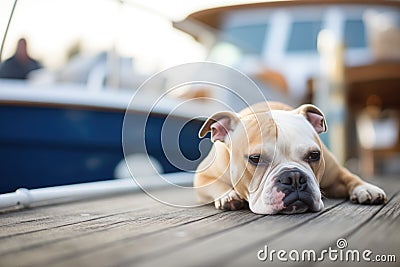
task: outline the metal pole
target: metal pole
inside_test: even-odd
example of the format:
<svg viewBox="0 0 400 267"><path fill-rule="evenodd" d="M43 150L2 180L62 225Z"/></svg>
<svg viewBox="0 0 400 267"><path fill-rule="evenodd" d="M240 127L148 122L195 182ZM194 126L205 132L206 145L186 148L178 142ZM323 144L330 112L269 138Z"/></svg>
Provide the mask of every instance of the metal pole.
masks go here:
<svg viewBox="0 0 400 267"><path fill-rule="evenodd" d="M133 179L119 179L104 181L78 184L50 187L30 190L23 188L19 189L12 193L0 194L0 210L15 208L24 208L32 206L39 206L44 204L49 205L49 204L62 203L98 197L103 197L118 194L141 191L141 187L136 184ZM193 179L192 174L186 173L172 173L160 176L158 175L147 177L142 177L141 179L142 186L148 188L159 188L166 185L165 180L172 184L179 186L183 186L190 185Z"/></svg>
<svg viewBox="0 0 400 267"><path fill-rule="evenodd" d="M15 10L16 5L18 0L15 0L13 5L9 19L7 24L6 29L4 33L0 49L0 63L2 62L2 58L3 50L7 34L8 34L9 27Z"/></svg>

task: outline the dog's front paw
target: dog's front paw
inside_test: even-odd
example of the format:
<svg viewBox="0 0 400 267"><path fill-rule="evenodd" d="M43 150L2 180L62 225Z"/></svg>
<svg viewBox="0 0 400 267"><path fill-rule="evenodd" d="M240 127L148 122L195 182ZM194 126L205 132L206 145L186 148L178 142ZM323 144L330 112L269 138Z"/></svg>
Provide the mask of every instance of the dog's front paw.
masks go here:
<svg viewBox="0 0 400 267"><path fill-rule="evenodd" d="M231 190L226 194L214 202L216 209L225 210L238 210L244 208L246 201L240 198L237 193L233 190Z"/></svg>
<svg viewBox="0 0 400 267"><path fill-rule="evenodd" d="M368 183L366 183L355 187L351 193L350 198L352 202L362 204L381 204L386 203L387 199L386 200L386 195L384 191L378 187Z"/></svg>

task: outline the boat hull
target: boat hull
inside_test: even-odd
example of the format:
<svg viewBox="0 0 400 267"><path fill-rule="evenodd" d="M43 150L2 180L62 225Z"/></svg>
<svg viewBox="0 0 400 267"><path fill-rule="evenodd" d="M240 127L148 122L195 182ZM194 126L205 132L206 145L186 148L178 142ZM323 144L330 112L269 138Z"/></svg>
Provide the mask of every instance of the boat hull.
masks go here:
<svg viewBox="0 0 400 267"><path fill-rule="evenodd" d="M101 108L96 108L61 105L48 105L20 103L1 103L0 108L0 193L10 192L22 187L30 189L44 187L113 179L116 166L124 157L122 145L122 129L125 110ZM162 145L161 130L168 115L160 113L151 113L131 112L129 116L130 126L138 129L132 129L132 134L127 145L130 154L138 153L151 155L160 163L164 173L180 171L179 165L170 162ZM193 164L186 165L185 170L194 170L201 155L197 133L202 124L201 120L191 120L187 122L186 118L174 117L171 122L184 126L178 139L180 152ZM146 129L143 143L143 131L136 131L142 128L146 120ZM170 143L168 139L162 142ZM175 135L168 138L175 139Z"/></svg>

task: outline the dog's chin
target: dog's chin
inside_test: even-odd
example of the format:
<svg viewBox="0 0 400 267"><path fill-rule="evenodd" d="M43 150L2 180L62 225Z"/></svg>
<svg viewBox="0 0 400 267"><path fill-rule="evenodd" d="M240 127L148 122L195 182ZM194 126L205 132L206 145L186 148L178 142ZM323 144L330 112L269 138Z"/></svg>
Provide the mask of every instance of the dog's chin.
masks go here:
<svg viewBox="0 0 400 267"><path fill-rule="evenodd" d="M286 207L280 211L279 210L279 214L289 214L304 213L310 210L308 205L301 201L302 200L298 200Z"/></svg>

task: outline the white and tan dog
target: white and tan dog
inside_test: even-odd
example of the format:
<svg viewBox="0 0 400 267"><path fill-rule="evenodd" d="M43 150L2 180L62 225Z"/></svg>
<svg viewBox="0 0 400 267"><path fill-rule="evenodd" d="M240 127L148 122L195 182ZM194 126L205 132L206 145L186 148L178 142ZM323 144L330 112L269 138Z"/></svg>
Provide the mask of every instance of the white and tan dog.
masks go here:
<svg viewBox="0 0 400 267"><path fill-rule="evenodd" d="M251 211L260 214L270 214L283 213L288 214L322 210L324 206L321 197L321 191L328 197L350 197L352 201L363 204L380 204L386 202L386 196L383 190L362 180L340 165L320 140L318 134L327 130L326 122L323 113L316 107L312 105L303 105L296 109L280 103L272 102L264 102L252 106L243 110L239 113L229 112L219 112L210 117L204 124L198 135L203 138L209 131L214 144L210 152L197 169L194 182L200 202L205 203L214 202L216 209L236 210L242 208L248 203Z"/></svg>

